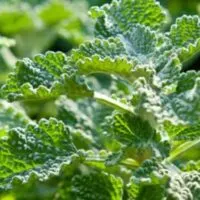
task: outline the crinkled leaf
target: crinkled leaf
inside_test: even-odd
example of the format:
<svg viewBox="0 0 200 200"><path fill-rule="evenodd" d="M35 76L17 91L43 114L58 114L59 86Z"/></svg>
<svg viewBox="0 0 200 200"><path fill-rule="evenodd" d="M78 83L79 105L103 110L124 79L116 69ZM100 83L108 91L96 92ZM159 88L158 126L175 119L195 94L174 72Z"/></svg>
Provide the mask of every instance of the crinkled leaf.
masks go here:
<svg viewBox="0 0 200 200"><path fill-rule="evenodd" d="M114 136L120 140L129 143L134 142L139 145L141 143L137 140L145 140L144 143L148 143L148 139L152 138L154 134L154 132L148 123L149 122L144 121L139 118L132 116L128 114L113 114L115 115L111 116L111 124L108 122L112 127ZM142 132L140 131L143 130Z"/></svg>
<svg viewBox="0 0 200 200"><path fill-rule="evenodd" d="M150 85L147 84L145 80L141 80L137 82L136 87L136 91L133 98L133 104L137 106L136 111L146 119L150 121L153 126L156 120L160 121L158 123L165 121L170 121L175 124L180 124L178 123L187 124L194 124L199 123L199 116L200 111L199 98L200 97L199 90L199 73L190 71L182 74L177 78L177 85L176 90L169 94L166 94L162 91L152 89Z"/></svg>
<svg viewBox="0 0 200 200"><path fill-rule="evenodd" d="M7 189L11 188L13 183L26 183L31 177L35 176L41 181L47 180L50 176L54 175L58 175L63 165L69 165L72 161L72 156L76 151L71 141L71 137L69 132L65 125L60 121L52 118L49 120L42 119L38 125L31 123L26 126L26 128L20 128L20 127L11 129L5 137L0 140L0 167L1 171L0 176L0 189Z"/></svg>
<svg viewBox="0 0 200 200"><path fill-rule="evenodd" d="M190 171L192 172L187 172L183 173L180 175L175 174L173 175L172 173L171 179L169 183L169 188L167 192L167 196L169 199L178 200L185 200L189 199L194 200L198 200L200 197L200 173L195 171Z"/></svg>
<svg viewBox="0 0 200 200"><path fill-rule="evenodd" d="M99 55L100 58L110 57L114 59L116 55L117 56L121 56L126 55L126 51L123 44L119 38L114 38L112 37L108 39L96 39L90 42L88 41L81 45L80 46L77 50L73 50L72 57L74 62L84 59L85 57L89 57L88 58L94 55Z"/></svg>
<svg viewBox="0 0 200 200"><path fill-rule="evenodd" d="M85 74L100 73L98 72L102 73L118 75L124 77L131 77L131 71L133 66L135 66L135 65L134 61L130 61L125 57L117 57L114 59L108 58L110 57L104 57L106 58L102 59L98 56L92 56L92 57L78 62L77 65L79 68L79 72Z"/></svg>
<svg viewBox="0 0 200 200"><path fill-rule="evenodd" d="M78 49L73 51L71 57L71 62L77 66L78 72L79 74L83 74L102 73L118 75L131 81L131 82L140 77L144 77L148 80L151 80L153 75L157 72L157 75L160 79L160 81L167 82L173 82L174 78L179 74L181 68L181 64L176 54L173 54L167 50L170 48L169 39L161 35L157 35L156 32L151 30L151 29L140 24L136 24L128 31L116 37L115 38L111 37L107 39L96 39L90 42L87 42L81 45Z"/></svg>
<svg viewBox="0 0 200 200"><path fill-rule="evenodd" d="M200 119L199 117L200 111L200 106L199 102L200 94L200 74L197 72L195 72L190 71L186 73L182 73L178 79L177 88L177 89L176 93L169 95L169 100L170 98L172 108L179 117L182 120L189 123L198 123ZM191 81L191 79L192 75L193 77Z"/></svg>
<svg viewBox="0 0 200 200"><path fill-rule="evenodd" d="M135 173L127 187L128 199L132 200L143 199L164 199L183 200L181 199L187 200L185 199L197 200L199 197L199 188L200 190L199 183L200 185L199 173L195 171L187 172L182 172L177 169L174 165L169 165L159 164L159 162L154 160L146 160L142 165Z"/></svg>
<svg viewBox="0 0 200 200"><path fill-rule="evenodd" d="M158 29L162 27L166 20L166 14L159 4L154 0L122 0L118 1L114 1L109 5L107 4L99 8L94 7L90 12L92 17L98 19L96 25L96 34L99 36L108 37L112 35L116 35L120 33L125 32L131 29L136 24L140 24L148 26L154 29Z"/></svg>
<svg viewBox="0 0 200 200"><path fill-rule="evenodd" d="M148 199L152 200L156 199L157 200L163 199L165 195L165 184L167 183L168 179L168 175L164 165L160 164L156 159L151 159L153 160L145 160L143 164L135 171L133 176L131 178L129 183L126 188L127 194L127 199L130 200L135 200L140 199L144 200L148 198Z"/></svg>
<svg viewBox="0 0 200 200"><path fill-rule="evenodd" d="M62 94L66 94L72 98L83 96L91 96L93 91L90 91L86 85L78 78L76 76L65 73L67 65L67 57L62 53L58 52L58 53L49 52L44 55L39 55L35 56L33 60L27 58L17 63L15 71L10 75L9 79L6 84L2 88L3 96L7 97L11 101L23 99L38 99L53 99L57 97Z"/></svg>
<svg viewBox="0 0 200 200"><path fill-rule="evenodd" d="M154 52L155 54L156 48L160 47L159 46L158 43L158 39L156 36L156 32L152 31L149 27L144 26L140 24L136 24L134 27L125 33L123 35L122 41L124 42L126 49L128 53L129 54L136 57L143 63L149 62L150 61L146 59L153 56L152 55Z"/></svg>
<svg viewBox="0 0 200 200"><path fill-rule="evenodd" d="M200 18L197 16L188 16L184 15L176 20L176 24L172 25L171 29L169 33L169 37L170 37L172 41L173 47L178 53L181 60L183 62L187 61L191 59L198 54L199 54L200 50Z"/></svg>
<svg viewBox="0 0 200 200"><path fill-rule="evenodd" d="M96 39L94 41L90 42L86 42L85 44L81 45L79 49L75 50L72 54L72 61L77 65L78 69L78 73L82 74L101 73L114 74L122 76L130 76L131 69L136 65L136 61L128 59L126 55L126 51L122 43L119 38L109 38L108 40L104 40Z"/></svg>
<svg viewBox="0 0 200 200"><path fill-rule="evenodd" d="M19 126L21 127L25 127L28 122L30 122L30 121L29 117L28 117L20 106L15 105L8 103L5 101L1 100L0 103L0 136L3 136L9 129L14 128Z"/></svg>
<svg viewBox="0 0 200 200"><path fill-rule="evenodd" d="M168 155L169 151L169 146L168 144L161 141L160 141L159 137L156 132L150 125L147 121L142 120L141 118L137 117L127 114L122 114L116 113L114 114L108 118L107 123L106 130L104 130L108 135L112 134L112 137L116 139L118 141L127 146L127 150L125 147L124 152L124 153L130 151L128 148L129 146L131 150L133 152L133 158L137 159L140 161L149 156L164 156Z"/></svg>
<svg viewBox="0 0 200 200"><path fill-rule="evenodd" d="M159 200L163 199L165 190L164 191L164 187L159 185L151 186L146 186L140 187L139 185L132 183L127 186L127 200L147 200L145 199L152 200Z"/></svg>
<svg viewBox="0 0 200 200"><path fill-rule="evenodd" d="M186 48L191 44L195 44L197 40L200 36L200 26L199 17L197 16L188 16L184 15L176 20L176 24L172 25L171 29L169 33L169 37L171 38L173 45L179 48L186 47Z"/></svg>
<svg viewBox="0 0 200 200"><path fill-rule="evenodd" d="M120 200L122 199L123 189L123 184L121 179L109 174L101 173L95 173L93 174L80 176L80 175L75 176L72 181L72 185L71 190L73 199L92 200L97 200L95 199L104 200Z"/></svg>

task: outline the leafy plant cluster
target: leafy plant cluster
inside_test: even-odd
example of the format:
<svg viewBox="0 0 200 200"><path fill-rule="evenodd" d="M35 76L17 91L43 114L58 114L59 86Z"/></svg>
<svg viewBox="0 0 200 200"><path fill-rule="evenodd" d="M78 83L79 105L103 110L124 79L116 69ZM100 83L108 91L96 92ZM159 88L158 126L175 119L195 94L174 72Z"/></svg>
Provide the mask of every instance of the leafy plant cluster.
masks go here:
<svg viewBox="0 0 200 200"><path fill-rule="evenodd" d="M17 192L19 199L37 199L116 200L200 200L200 162L199 158L200 138L200 72L186 68L189 62L199 54L200 46L200 18L196 16L183 16L177 19L169 31L165 31L168 21L168 15L165 9L155 0L115 0L111 3L98 7L91 8L89 14L95 22L94 30L95 38L82 44L68 54L51 51L18 61L13 71L9 76L7 81L1 88L1 97L7 100L0 100L0 191ZM51 109L55 110L49 119L33 120L27 116L22 107L24 102L53 102ZM10 40L2 38L2 46L9 44ZM37 197L41 188L45 191L41 196ZM19 188L22 183L23 187L22 195Z"/></svg>

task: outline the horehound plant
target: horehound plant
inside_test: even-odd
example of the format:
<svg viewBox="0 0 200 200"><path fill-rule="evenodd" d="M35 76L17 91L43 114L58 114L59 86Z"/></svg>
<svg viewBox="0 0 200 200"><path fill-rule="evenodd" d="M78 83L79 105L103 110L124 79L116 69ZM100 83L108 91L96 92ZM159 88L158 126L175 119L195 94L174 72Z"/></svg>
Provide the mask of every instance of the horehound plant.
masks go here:
<svg viewBox="0 0 200 200"><path fill-rule="evenodd" d="M68 55L60 52L48 52L44 55L36 55L32 60L27 58L17 62L15 69L1 90L2 96L10 101L22 101L55 100L58 109L57 118L42 119L37 123L28 119L23 113L19 114L15 107L3 101L1 105L1 119L3 126L0 142L0 190L9 190L19 184L26 184L34 178L42 182L46 181L52 177L67 173L67 177L59 185L55 195L56 199L102 200L200 200L200 158L199 154L200 134L200 72L187 70L187 63L195 57L200 51L200 18L196 16L183 16L177 19L168 32L164 32L169 14L154 0L118 0L100 7L93 7L90 11L90 15L95 21L95 38L83 44ZM97 74L103 74L106 78L110 76L110 83L103 87L104 78L97 79ZM99 86L95 85L98 79Z"/></svg>

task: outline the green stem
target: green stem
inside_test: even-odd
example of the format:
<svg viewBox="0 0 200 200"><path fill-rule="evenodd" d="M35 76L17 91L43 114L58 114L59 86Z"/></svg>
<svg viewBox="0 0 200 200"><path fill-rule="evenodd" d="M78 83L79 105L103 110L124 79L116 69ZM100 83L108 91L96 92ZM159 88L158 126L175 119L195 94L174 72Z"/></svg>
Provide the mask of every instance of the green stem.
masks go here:
<svg viewBox="0 0 200 200"><path fill-rule="evenodd" d="M125 159L127 160L123 160L118 163L120 164L128 167L135 168L139 167L139 163L136 161L132 159ZM87 158L86 158L84 162L86 163L84 164L89 164L90 162L94 162L103 164L106 169L107 165L106 167L105 163L107 159L105 157L104 159L102 158L89 157Z"/></svg>
<svg viewBox="0 0 200 200"><path fill-rule="evenodd" d="M94 99L95 99L99 102L103 104L107 105L111 107L122 111L132 113L130 114L135 114L134 107L133 107L129 105L127 105L116 100L100 93L96 92L94 94Z"/></svg>
<svg viewBox="0 0 200 200"><path fill-rule="evenodd" d="M14 55L10 50L11 49L6 48L8 47L4 47L0 50L1 52L1 54L8 67L11 69L14 67L17 61L17 59Z"/></svg>
<svg viewBox="0 0 200 200"><path fill-rule="evenodd" d="M177 157L193 148L195 146L199 144L200 144L200 139L196 139L198 140L190 141L186 142L182 144L173 151L172 151L171 155L167 158L166 157L165 161L170 162L171 162L177 158Z"/></svg>
<svg viewBox="0 0 200 200"><path fill-rule="evenodd" d="M123 165L129 166L130 167L135 168L139 167L139 163L135 160L131 159L125 159L127 160L122 160L120 163Z"/></svg>

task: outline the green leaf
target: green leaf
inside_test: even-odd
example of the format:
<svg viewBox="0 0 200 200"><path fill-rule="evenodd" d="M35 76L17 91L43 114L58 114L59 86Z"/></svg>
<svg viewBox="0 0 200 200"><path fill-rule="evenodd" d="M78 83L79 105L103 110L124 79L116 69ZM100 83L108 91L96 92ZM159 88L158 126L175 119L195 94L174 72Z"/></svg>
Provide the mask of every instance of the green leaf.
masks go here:
<svg viewBox="0 0 200 200"><path fill-rule="evenodd" d="M171 177L171 180L169 184L169 188L167 192L167 197L170 199L174 199L178 200L187 199L198 200L200 197L199 193L200 191L200 173L195 171L190 171L192 172L187 172L183 173L180 175L175 175Z"/></svg>
<svg viewBox="0 0 200 200"><path fill-rule="evenodd" d="M5 101L1 100L0 103L0 137L5 135L9 129L14 128L20 126L20 127L24 127L31 121L28 116L27 116L23 110L19 105L15 105L8 103Z"/></svg>
<svg viewBox="0 0 200 200"><path fill-rule="evenodd" d="M188 71L186 72L181 74L178 78L178 80L177 89L176 89L179 94L183 92L192 90L195 86L196 82L199 78L200 76L200 72L192 71Z"/></svg>
<svg viewBox="0 0 200 200"><path fill-rule="evenodd" d="M165 184L167 183L168 179L168 172L166 168L163 164L160 164L158 160L154 159L150 159L152 160L145 160L139 168L135 171L133 176L131 177L130 181L126 187L127 195L127 199L130 200L140 200L138 199L144 200L148 198L148 199L153 200L159 200L164 198L165 196Z"/></svg>
<svg viewBox="0 0 200 200"><path fill-rule="evenodd" d="M86 75L96 73L103 73L111 75L111 74L123 77L129 79L131 82L139 77L145 77L149 80L154 72L153 67L146 64L144 60L146 56L135 53L130 52L130 48L128 42L128 35L127 38L112 38L102 40L96 39L91 42L87 42L80 46L80 48L72 52L71 62L72 62L76 65L78 70L77 73ZM140 38L135 38L137 44L138 41L138 46L142 46L144 41ZM134 41L129 41L133 43ZM147 29L143 30L144 31ZM146 33L149 34L151 33ZM145 49L141 50L142 51Z"/></svg>
<svg viewBox="0 0 200 200"><path fill-rule="evenodd" d="M78 49L72 51L72 58L74 62L76 62L85 58L86 57L88 58L94 55L99 55L100 58L110 57L114 59L116 56L120 56L127 55L123 44L120 38L115 38L111 37L107 39L99 39L97 38L89 42L89 41L82 44L80 46Z"/></svg>
<svg viewBox="0 0 200 200"><path fill-rule="evenodd" d="M92 92L88 88L80 79L73 75L67 72L65 73L68 64L66 56L62 53L47 52L45 55L39 55L35 56L33 60L27 58L21 61L17 62L15 71L10 75L9 79L6 84L2 88L3 96L7 97L10 101L21 100L26 99L24 100L54 99L63 94L67 94L71 98L79 97L83 95L87 96L91 96Z"/></svg>
<svg viewBox="0 0 200 200"><path fill-rule="evenodd" d="M114 75L118 75L122 77L129 77L129 75L131 80L131 75L132 67L136 65L135 64L134 61L130 61L125 57L117 57L114 59L109 58L111 57L106 57L103 59L102 60L99 56L95 56L95 55L90 58L82 60L77 63L78 68L80 73L83 74L102 73L109 74L109 75L113 74Z"/></svg>
<svg viewBox="0 0 200 200"><path fill-rule="evenodd" d="M147 200L145 199L152 200L159 200L163 199L164 195L164 187L160 186L161 185L149 186L144 186L140 188L139 185L132 183L127 186L127 200Z"/></svg>
<svg viewBox="0 0 200 200"><path fill-rule="evenodd" d="M180 72L182 66L176 54L169 51L171 43L168 38L151 30L150 28L140 24L136 24L128 31L121 34L116 37L110 37L107 39L96 39L90 42L87 42L81 45L78 49L73 51L71 57L71 62L76 66L79 74L84 74L86 75L96 73L100 73L113 74L127 79L132 82L140 77L145 77L147 80L152 82L152 78L156 73L160 80L164 83L169 83L173 82Z"/></svg>
<svg viewBox="0 0 200 200"><path fill-rule="evenodd" d="M76 151L71 141L71 137L69 132L65 125L60 121L52 118L49 120L41 119L38 125L33 123L28 124L25 129L20 127L11 129L6 136L0 140L0 170L0 189L10 189L14 183L26 183L32 177L37 177L41 181L47 180L50 176L54 175L58 175L62 167L69 165L72 161L72 156Z"/></svg>
<svg viewBox="0 0 200 200"><path fill-rule="evenodd" d="M148 198L152 200L169 199L177 200L188 199L192 199L197 200L199 197L199 186L200 182L199 176L200 176L199 172L195 171L187 172L182 172L172 164L162 164L157 160L153 159L151 160L146 160L138 170L134 174L131 179L129 184L127 186L128 199L132 200L136 200L140 199L144 200Z"/></svg>
<svg viewBox="0 0 200 200"><path fill-rule="evenodd" d="M24 119L24 116L16 117L20 111L13 110L9 113L7 108L2 107L2 117L0 111L0 118L4 132L0 137L0 190L12 189L15 184L27 183L31 180L48 181L51 176L58 175L56 183L59 187L54 197L58 199L68 199L139 200L195 200L199 199L200 189L198 148L200 141L199 133L200 115L200 73L193 71L184 71L185 63L196 56L199 51L200 41L199 16L179 18L167 34L164 30L164 25L168 17L163 8L154 0L114 0L111 4L107 4L99 8L93 8L90 12L91 16L96 19L95 33L97 37L85 43L68 54L48 52L44 55L37 55L32 59L26 58L17 63L15 70L1 90L1 95L11 101L19 100L28 101L32 105L51 100L50 106L56 106L52 103L61 95L66 95L57 104L58 108L57 119L41 120L38 124ZM84 15L78 18L69 4L52 0L41 5L38 10L37 21L33 20L29 27L23 26L19 28L11 27L10 34L15 34L24 30L31 32L26 38L38 35L41 45L46 44L44 36L48 31L48 40L54 38L56 34L66 33L63 29L68 30L76 36L75 25L80 28L84 22ZM196 167L188 165L190 158L195 159ZM26 13L31 16L37 16L29 9ZM86 84L90 84L94 91L90 90ZM36 30L32 31L33 26ZM68 42L73 43L72 39Z"/></svg>
<svg viewBox="0 0 200 200"><path fill-rule="evenodd" d="M177 56L173 51L173 53L169 51L172 47L169 39L162 34L159 34L148 27L140 24L136 24L132 29L120 36L128 55L132 57L136 60L138 65L136 68L139 66L142 66L147 69L143 73L147 75L152 70L151 74L156 74L163 83L169 83L173 82L174 78L180 73L181 65L180 61ZM148 76L142 76L146 78Z"/></svg>
<svg viewBox="0 0 200 200"><path fill-rule="evenodd" d="M33 19L32 19L29 7L22 5L23 6L17 8L17 7L7 4L9 5L3 6L5 5L1 5L0 14L0 33L6 35L12 35L18 33L22 31L31 30L33 29L34 25Z"/></svg>
<svg viewBox="0 0 200 200"><path fill-rule="evenodd" d="M146 58L152 57L153 53L155 53L155 52L159 46L158 41L158 37L156 37L156 32L152 31L150 28L140 24L136 24L136 25L131 28L133 29L131 29L124 34L123 33L123 37L122 41L124 42L126 49L129 54L138 58L142 63L146 63L150 61Z"/></svg>
<svg viewBox="0 0 200 200"><path fill-rule="evenodd" d="M172 123L177 125L180 124L186 125L187 124L198 124L200 119L199 118L200 107L199 104L199 73L197 72L190 71L181 74L177 78L176 89L168 94L163 91L159 89L154 89L143 79L138 80L135 84L135 90L133 97L133 105L136 106L135 111L139 115L144 119L150 122L150 123L154 128L159 124L161 124L166 121L170 121Z"/></svg>
<svg viewBox="0 0 200 200"><path fill-rule="evenodd" d="M165 121L164 124L164 128L167 132L172 140L176 138L176 136L179 136L179 133L182 138L186 137L187 139L187 132L186 135L182 134L181 135L180 133L184 133L187 128L190 129L190 125L186 126L188 125L182 124L173 124L173 123L169 121Z"/></svg>
<svg viewBox="0 0 200 200"><path fill-rule="evenodd" d="M170 37L172 41L173 47L178 53L179 57L180 58L182 62L186 62L190 60L196 56L200 51L200 18L197 16L188 16L184 15L176 20L176 24L172 25L169 33L169 37Z"/></svg>
<svg viewBox="0 0 200 200"><path fill-rule="evenodd" d="M125 146L122 150L124 155L129 154L128 152L132 152L131 158L138 160L140 162L147 158L148 157L154 156L158 157L167 156L169 153L169 144L166 143L162 141L160 141L158 134L157 134L155 129L152 128L148 122L143 120L139 117L134 116L130 114L127 114L115 113L108 118L107 119L107 120L105 128L108 129L103 131L108 135L111 135L113 138L120 142Z"/></svg>
<svg viewBox="0 0 200 200"><path fill-rule="evenodd" d="M96 33L98 36L107 37L115 35L125 32L132 29L135 24L141 24L150 27L154 29L160 29L166 21L166 14L159 4L154 0L122 0L118 1L113 1L110 5L106 4L100 8L94 7L91 9L90 13L93 18L97 18L96 29Z"/></svg>
<svg viewBox="0 0 200 200"><path fill-rule="evenodd" d="M87 75L93 73L101 73L114 74L124 76L129 76L131 71L133 67L136 63L136 61L129 60L126 56L126 51L122 43L119 38L109 38L108 40L104 40L96 39L95 40L91 42L87 42L81 45L79 49L73 51L72 54L72 60L78 68L78 73Z"/></svg>
<svg viewBox="0 0 200 200"><path fill-rule="evenodd" d="M157 77L155 78L159 78L159 82L162 82L163 86L162 87L166 86L166 85L170 87L171 84L175 84L173 83L176 82L177 78L179 75L182 68L182 64L177 55L168 51L162 53L162 50L159 54L155 54L153 59L154 59L155 66L157 73ZM157 84L159 84L158 82Z"/></svg>
<svg viewBox="0 0 200 200"><path fill-rule="evenodd" d="M104 200L120 200L122 199L123 191L123 183L121 179L109 174L103 173L99 172L101 173L95 173L88 175L81 175L83 176L78 175L74 177L73 177L71 190L73 199L92 200L97 200L95 199Z"/></svg>
<svg viewBox="0 0 200 200"><path fill-rule="evenodd" d="M69 98L73 99L87 97L92 97L94 96L94 92L89 88L87 84L83 78L76 75L72 75L70 76L66 74L64 74L63 77L63 90L64 92L60 94L66 94Z"/></svg>
<svg viewBox="0 0 200 200"><path fill-rule="evenodd" d="M109 122L107 122L111 125L114 136L118 139L123 142L130 143L134 142L137 145L142 145L142 139L144 143L144 144L148 145L148 139L151 139L155 133L148 123L149 122L144 121L139 118L132 116L128 114L121 114L117 113L110 117L111 119L111 123ZM142 132L140 131L143 130Z"/></svg>
<svg viewBox="0 0 200 200"><path fill-rule="evenodd" d="M194 140L200 137L200 124L196 124L198 125L188 126L190 127L185 127L185 129L178 132L175 137L174 140L179 140L177 141L184 140L182 141L187 140Z"/></svg>
<svg viewBox="0 0 200 200"><path fill-rule="evenodd" d="M58 1L52 0L39 7L38 12L38 14L40 18L46 26L50 26L55 25L62 21L63 20L68 18L72 16L73 15L72 10L70 3L67 4L67 7L63 0Z"/></svg>
<svg viewBox="0 0 200 200"><path fill-rule="evenodd" d="M199 17L197 16L187 16L185 15L181 17L176 19L176 23L173 25L172 25L169 33L169 37L171 38L173 45L177 47L177 48L181 48L183 47L187 48L190 44L194 44L200 36L200 24Z"/></svg>
<svg viewBox="0 0 200 200"><path fill-rule="evenodd" d="M199 123L200 117L199 119L200 107L199 101L200 93L200 73L192 71L187 71L189 72L183 73L178 77L177 90L174 94L169 95L170 101L171 101L171 105L173 109L177 114L180 119L191 124L194 124Z"/></svg>
<svg viewBox="0 0 200 200"><path fill-rule="evenodd" d="M197 161L191 160L187 163L186 162L186 166L184 163L183 170L187 172L195 170L199 172L200 172L200 160Z"/></svg>

